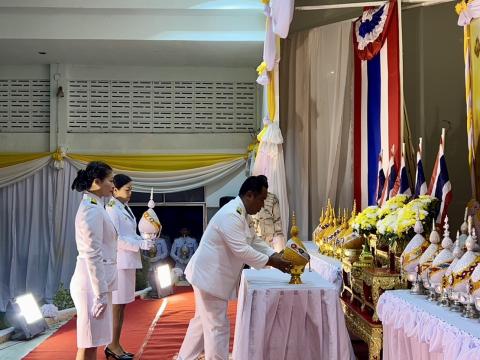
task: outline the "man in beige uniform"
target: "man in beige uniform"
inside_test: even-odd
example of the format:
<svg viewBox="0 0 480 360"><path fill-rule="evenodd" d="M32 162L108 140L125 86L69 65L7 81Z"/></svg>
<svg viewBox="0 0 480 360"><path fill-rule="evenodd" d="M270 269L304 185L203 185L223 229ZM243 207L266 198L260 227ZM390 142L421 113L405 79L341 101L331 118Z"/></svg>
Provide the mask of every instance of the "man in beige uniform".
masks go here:
<svg viewBox="0 0 480 360"><path fill-rule="evenodd" d="M275 194L269 192L264 202L263 208L256 214L251 216L253 226L258 237L262 238L267 244L277 252L279 252L285 248L285 237L282 230L282 223L280 213L279 200Z"/></svg>

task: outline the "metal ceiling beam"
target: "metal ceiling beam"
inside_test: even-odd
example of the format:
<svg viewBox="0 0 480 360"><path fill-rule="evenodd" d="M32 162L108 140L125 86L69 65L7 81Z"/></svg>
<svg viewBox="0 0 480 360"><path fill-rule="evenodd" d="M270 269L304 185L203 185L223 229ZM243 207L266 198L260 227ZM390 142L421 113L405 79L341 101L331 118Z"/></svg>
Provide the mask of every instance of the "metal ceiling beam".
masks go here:
<svg viewBox="0 0 480 360"><path fill-rule="evenodd" d="M295 8L296 10L305 11L320 10L339 9L354 8L374 6L380 6L386 3L386 1L371 1L369 2L359 2L349 3L333 4L317 5L303 6L299 6ZM422 6L429 6L436 5L449 2L453 2L455 0L401 0L404 9L409 9Z"/></svg>

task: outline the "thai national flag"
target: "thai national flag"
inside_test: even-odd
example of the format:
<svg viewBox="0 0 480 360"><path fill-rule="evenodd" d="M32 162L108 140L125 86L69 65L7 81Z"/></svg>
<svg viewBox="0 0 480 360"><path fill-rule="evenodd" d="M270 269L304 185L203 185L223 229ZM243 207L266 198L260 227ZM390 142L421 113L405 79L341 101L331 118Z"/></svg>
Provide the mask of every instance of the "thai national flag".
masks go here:
<svg viewBox="0 0 480 360"><path fill-rule="evenodd" d="M379 155L378 166L379 171L378 172L377 193L377 205L380 204L382 197L384 187L386 178L385 175L383 168L383 161L382 150Z"/></svg>
<svg viewBox="0 0 480 360"><path fill-rule="evenodd" d="M450 203L452 198L452 190L449 178L447 166L444 154L445 134L445 129L442 129L442 134L438 152L428 190L428 194L437 197L441 202L440 210L436 222L442 224L445 218Z"/></svg>
<svg viewBox="0 0 480 360"><path fill-rule="evenodd" d="M408 179L408 176L405 161L405 143L403 143L402 146L401 165L400 170L396 179L394 188L392 192L392 197L398 194L406 195L411 196L411 191Z"/></svg>
<svg viewBox="0 0 480 360"><path fill-rule="evenodd" d="M423 195L427 193L427 188L426 181L423 168L422 157L422 138L420 138L419 141L419 148L417 152L417 167L416 171L415 188L415 196L417 197L421 195Z"/></svg>
<svg viewBox="0 0 480 360"><path fill-rule="evenodd" d="M393 197L393 193L396 180L397 176L397 166L395 160L395 155L394 146L392 149L392 153L390 157L389 166L389 171L388 182L386 183L387 187L386 191L387 195L385 199L385 201L386 201Z"/></svg>
<svg viewBox="0 0 480 360"><path fill-rule="evenodd" d="M379 205L382 205L393 196L394 188L397 177L397 168L395 160L395 149L393 145L392 148L389 163L389 167L387 171L387 175L386 180Z"/></svg>
<svg viewBox="0 0 480 360"><path fill-rule="evenodd" d="M398 14L398 5L396 0L392 0L377 8L369 8L364 10L364 15L354 22L353 31L354 62L354 197L361 208L371 205L375 205L378 201L378 179L379 172L378 155L383 148L383 158L387 160L390 147L394 145L398 149L401 142L400 137L402 124L401 113L400 72ZM400 161L400 153L398 152L395 160L397 165ZM389 194L387 193L382 196L384 202ZM395 171L392 187L396 177Z"/></svg>

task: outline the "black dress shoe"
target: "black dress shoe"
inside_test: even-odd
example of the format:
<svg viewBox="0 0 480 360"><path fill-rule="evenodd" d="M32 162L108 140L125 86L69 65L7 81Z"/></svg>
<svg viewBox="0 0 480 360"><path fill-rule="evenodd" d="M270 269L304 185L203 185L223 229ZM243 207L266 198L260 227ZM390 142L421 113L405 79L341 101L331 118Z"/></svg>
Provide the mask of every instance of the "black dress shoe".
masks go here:
<svg viewBox="0 0 480 360"><path fill-rule="evenodd" d="M111 357L116 360L131 360L133 359L133 355L127 355L126 353L119 355L116 354L107 347L105 347L104 352L107 359L108 359Z"/></svg>

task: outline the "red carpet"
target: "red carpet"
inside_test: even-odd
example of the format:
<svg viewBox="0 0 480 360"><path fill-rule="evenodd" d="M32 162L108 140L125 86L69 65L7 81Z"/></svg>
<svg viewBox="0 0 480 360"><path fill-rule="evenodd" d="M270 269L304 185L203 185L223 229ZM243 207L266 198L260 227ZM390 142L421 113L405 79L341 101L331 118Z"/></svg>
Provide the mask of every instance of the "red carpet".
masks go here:
<svg viewBox="0 0 480 360"><path fill-rule="evenodd" d="M195 308L193 291L189 287L182 293L177 292L175 295L168 297L168 304L164 312L161 316L149 338L143 351L138 358L141 360L148 360L155 359L162 360L171 359L174 354L178 353L188 326L189 321L194 315ZM230 302L228 312L231 325L230 338L230 352L233 344L236 308L236 302Z"/></svg>
<svg viewBox="0 0 480 360"><path fill-rule="evenodd" d="M137 352L142 345L147 332L151 323L160 307L163 300L137 300L126 307L125 317L121 340L126 351ZM73 318L23 359L32 360L75 359L76 351L76 318ZM99 349L97 359L106 359L102 349Z"/></svg>
<svg viewBox="0 0 480 360"><path fill-rule="evenodd" d="M127 306L121 340L122 344L126 350L137 354L136 359L148 360L153 359L157 360L170 359L179 351L190 320L193 316L195 308L193 290L189 287L175 289L175 294L167 298L167 305L155 325L150 329L161 306L163 300L138 300ZM67 323L23 359L29 360L74 359L76 352L76 319L74 318ZM231 324L230 351L233 344L236 307L236 302L231 302L228 313ZM99 349L97 359L105 359L103 351Z"/></svg>
<svg viewBox="0 0 480 360"><path fill-rule="evenodd" d="M192 288L175 288L175 294L167 298L167 304L160 317L156 319L157 314L162 307L163 300L138 300L127 306L122 334L122 343L126 350L138 354L134 359L149 360L170 360L178 352L183 340L188 324L194 313L194 298ZM29 360L75 359L76 345L75 319L72 319L33 351L24 358ZM230 351L232 350L234 334L236 307L236 302L230 302L228 312L231 325L230 342ZM368 359L368 350L362 341L353 341L354 350L359 360ZM104 359L103 348L98 354L98 359Z"/></svg>

